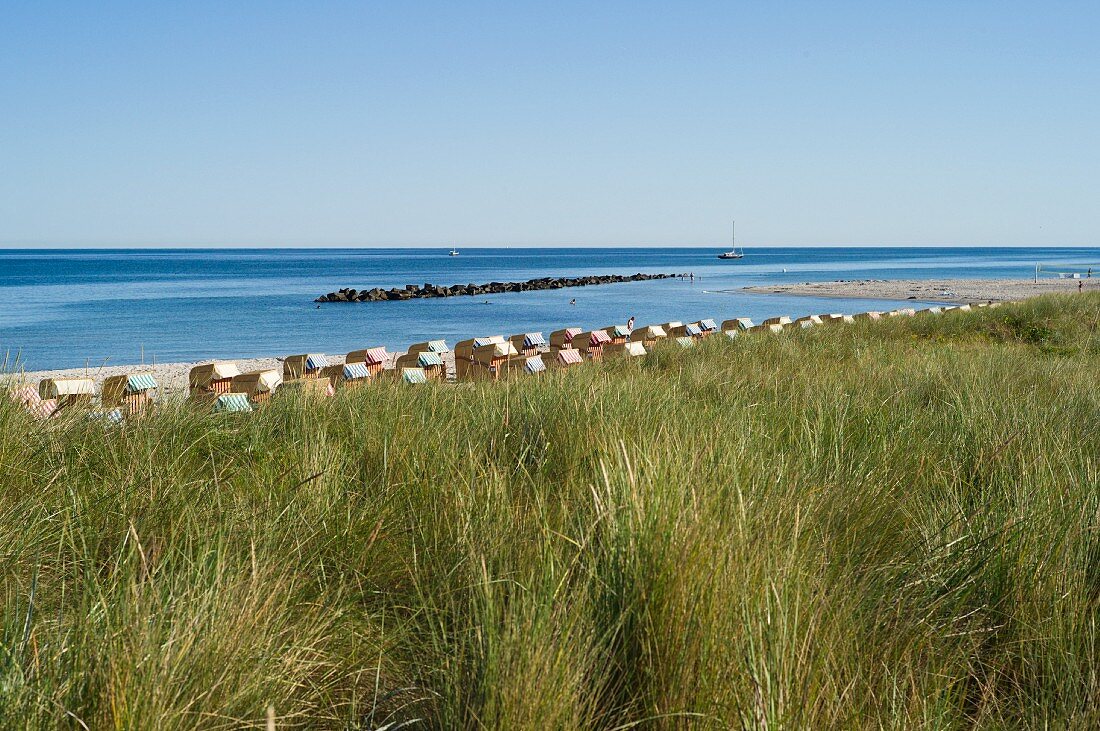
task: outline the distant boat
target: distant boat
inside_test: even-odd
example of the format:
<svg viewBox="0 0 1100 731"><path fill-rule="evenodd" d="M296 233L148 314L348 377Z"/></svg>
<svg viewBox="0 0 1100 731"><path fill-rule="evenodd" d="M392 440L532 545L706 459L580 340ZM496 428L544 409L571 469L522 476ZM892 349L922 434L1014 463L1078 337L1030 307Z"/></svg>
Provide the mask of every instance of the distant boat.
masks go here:
<svg viewBox="0 0 1100 731"><path fill-rule="evenodd" d="M459 255L459 253L457 249L452 247L448 255L453 257Z"/></svg>
<svg viewBox="0 0 1100 731"><path fill-rule="evenodd" d="M731 244L733 248L729 251L719 254L717 258L724 260L742 259L744 255L743 249L738 251L735 241L735 222L734 220L731 235Z"/></svg>

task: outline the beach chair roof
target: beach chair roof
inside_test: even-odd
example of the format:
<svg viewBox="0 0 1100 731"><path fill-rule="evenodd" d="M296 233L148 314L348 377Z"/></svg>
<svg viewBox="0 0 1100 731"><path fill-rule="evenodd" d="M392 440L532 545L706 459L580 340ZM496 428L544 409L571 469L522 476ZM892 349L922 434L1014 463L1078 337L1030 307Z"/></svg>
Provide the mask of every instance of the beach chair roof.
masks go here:
<svg viewBox="0 0 1100 731"><path fill-rule="evenodd" d="M475 358L479 360L500 358L518 355L516 348L510 343L505 343L495 342L476 347L473 352Z"/></svg>
<svg viewBox="0 0 1100 731"><path fill-rule="evenodd" d="M219 394L214 403L213 410L216 412L248 412L253 410L247 394L234 392L234 393Z"/></svg>
<svg viewBox="0 0 1100 731"><path fill-rule="evenodd" d="M631 330L624 325L614 325L604 329L614 338L629 337Z"/></svg>
<svg viewBox="0 0 1100 731"><path fill-rule="evenodd" d="M582 332L582 329L577 327L567 327L567 328L556 330L551 333L551 338L554 339L562 338L565 342L569 342L574 337Z"/></svg>
<svg viewBox="0 0 1100 731"><path fill-rule="evenodd" d="M693 347L695 343L693 338L686 336L675 337L675 341L681 346L684 347Z"/></svg>
<svg viewBox="0 0 1100 731"><path fill-rule="evenodd" d="M712 319L704 319L699 321L699 327L704 331L712 331L718 329L716 322Z"/></svg>
<svg viewBox="0 0 1100 731"><path fill-rule="evenodd" d="M514 335L509 339L513 344L517 343L521 343L523 348L533 348L548 345L541 331Z"/></svg>
<svg viewBox="0 0 1100 731"><path fill-rule="evenodd" d="M157 389L158 385L152 373L136 373L107 377L102 386L102 398L105 405L114 405L121 401L122 397L126 394L144 393Z"/></svg>
<svg viewBox="0 0 1100 731"><path fill-rule="evenodd" d="M684 326L684 331L687 336L695 336L703 334L703 330L698 323L690 323Z"/></svg>
<svg viewBox="0 0 1100 731"><path fill-rule="evenodd" d="M646 353L643 343L636 341L618 344L614 344L606 346L605 353L613 355L622 355L630 357L635 356L644 356Z"/></svg>
<svg viewBox="0 0 1100 731"><path fill-rule="evenodd" d="M346 362L363 362L370 365L384 365L388 359L389 355L385 347L380 346L349 352L346 357Z"/></svg>
<svg viewBox="0 0 1100 731"><path fill-rule="evenodd" d="M574 349L561 349L556 352L556 357L559 362L566 365L571 365L583 363L583 359L579 351Z"/></svg>
<svg viewBox="0 0 1100 731"><path fill-rule="evenodd" d="M791 318L785 315L783 316L779 316L766 319L761 323L764 325L787 325L792 324Z"/></svg>
<svg viewBox="0 0 1100 731"><path fill-rule="evenodd" d="M438 353L445 353L449 351L446 341L442 339L436 339L420 343L417 343L409 347L408 352L411 353L427 352Z"/></svg>
<svg viewBox="0 0 1100 731"><path fill-rule="evenodd" d="M425 372L422 368L402 368L401 371L400 377L403 382L410 384L424 384L429 381Z"/></svg>
<svg viewBox="0 0 1100 731"><path fill-rule="evenodd" d="M94 396L96 392L94 380L85 378L57 378L42 380L39 385L40 397L48 399L76 395L89 395Z"/></svg>
<svg viewBox="0 0 1100 731"><path fill-rule="evenodd" d="M189 378L191 387L207 387L212 381L230 379L240 374L237 364L231 361L217 361L212 363L204 364L195 367L190 371Z"/></svg>
<svg viewBox="0 0 1100 731"><path fill-rule="evenodd" d="M747 330L753 327L754 325L753 321L749 318L745 317L735 318L723 321L722 326L722 330Z"/></svg>
<svg viewBox="0 0 1100 731"><path fill-rule="evenodd" d="M350 380L369 379L371 374L367 367L366 363L359 362L353 363L345 363L343 367L341 375L344 380Z"/></svg>
<svg viewBox="0 0 1100 731"><path fill-rule="evenodd" d="M131 374L126 377L126 382L125 391L131 393L137 393L158 388L158 384L154 376L149 373L139 373L137 374Z"/></svg>
<svg viewBox="0 0 1100 731"><path fill-rule="evenodd" d="M438 352L424 351L417 354L417 362L420 367L439 366L443 366L443 361L441 356Z"/></svg>
<svg viewBox="0 0 1100 731"><path fill-rule="evenodd" d="M658 325L649 325L634 330L631 335L632 340L647 340L664 338L668 335L662 326Z"/></svg>
<svg viewBox="0 0 1100 731"><path fill-rule="evenodd" d="M526 358L523 367L526 372L531 373L539 373L546 370L546 366L541 356L536 355Z"/></svg>
<svg viewBox="0 0 1100 731"><path fill-rule="evenodd" d="M265 393L274 392L282 382L282 376L275 370L269 369L249 372L234 377L233 382L234 390L241 386L250 393Z"/></svg>
<svg viewBox="0 0 1100 731"><path fill-rule="evenodd" d="M684 326L681 321L669 321L671 322L664 323L663 327L666 331L670 331L676 328Z"/></svg>
<svg viewBox="0 0 1100 731"><path fill-rule="evenodd" d="M331 365L324 354L307 354L305 360L306 369L317 370Z"/></svg>
<svg viewBox="0 0 1100 731"><path fill-rule="evenodd" d="M606 345L612 341L611 337L605 330L594 330L574 336L574 342L578 342L583 347Z"/></svg>

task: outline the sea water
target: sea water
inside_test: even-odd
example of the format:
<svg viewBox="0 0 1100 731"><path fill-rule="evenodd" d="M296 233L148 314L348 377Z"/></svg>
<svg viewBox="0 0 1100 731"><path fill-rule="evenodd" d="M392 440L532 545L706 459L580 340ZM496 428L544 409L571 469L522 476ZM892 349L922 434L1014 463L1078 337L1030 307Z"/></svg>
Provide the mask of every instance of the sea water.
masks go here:
<svg viewBox="0 0 1100 731"><path fill-rule="evenodd" d="M638 325L673 320L717 319L887 309L900 304L893 301L760 295L741 292L742 286L843 279L940 278L1027 278L1038 263L1066 269L1100 262L1100 248L750 248L742 260L719 261L716 248L622 248L464 249L451 258L446 249L356 249L252 249L0 250L0 353L26 370L225 358L276 356L304 352L340 353L381 344L396 351L413 342L443 337L450 343L473 336L621 324L633 315ZM373 303L313 303L317 296L338 289L521 281L546 276L565 277L638 273L693 273L695 277L531 292Z"/></svg>

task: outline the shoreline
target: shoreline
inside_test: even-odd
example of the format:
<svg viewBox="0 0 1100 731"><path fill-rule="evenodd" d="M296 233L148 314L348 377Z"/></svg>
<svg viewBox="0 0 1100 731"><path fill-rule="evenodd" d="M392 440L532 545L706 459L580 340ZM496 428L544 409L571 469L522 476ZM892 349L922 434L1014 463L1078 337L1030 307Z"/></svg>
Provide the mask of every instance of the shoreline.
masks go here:
<svg viewBox="0 0 1100 731"><path fill-rule="evenodd" d="M828 298L906 300L963 304L967 303L1016 301L1045 294L1077 292L1079 283L1088 291L1100 289L1100 278L1086 279L1044 279L1040 281L1007 279L957 279L843 280L748 286L738 291L759 294L805 296Z"/></svg>
<svg viewBox="0 0 1100 731"><path fill-rule="evenodd" d="M1100 278L1077 280L1042 280L1037 283L1027 280L989 279L871 280L840 280L829 282L812 282L745 287L737 291L759 294L772 294L833 298L955 303L995 302L1019 300L1051 293L1070 293L1076 291L1079 282L1089 291L1100 290ZM137 364L0 372L0 384L5 386L24 383L35 384L46 378L92 378L100 385L105 378L115 375L148 372L157 379L162 395L188 395L188 374L193 367L215 360L203 359L194 361L179 361L145 365ZM242 372L273 368L282 374L283 357L245 357L216 359L234 361ZM343 364L346 354L325 354L331 365ZM392 351L386 369L393 369L394 361L406 351ZM454 353L444 355L449 372L454 372Z"/></svg>

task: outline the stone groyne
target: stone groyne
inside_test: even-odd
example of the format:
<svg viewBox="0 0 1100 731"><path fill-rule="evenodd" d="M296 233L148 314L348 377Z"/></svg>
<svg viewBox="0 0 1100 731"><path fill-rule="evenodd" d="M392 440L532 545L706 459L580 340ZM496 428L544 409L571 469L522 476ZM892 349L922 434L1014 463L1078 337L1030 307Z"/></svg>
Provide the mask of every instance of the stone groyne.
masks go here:
<svg viewBox="0 0 1100 731"><path fill-rule="evenodd" d="M376 288L361 290L345 288L318 297L314 302L368 302L391 301L438 297L467 296L555 289L606 284L674 278L681 275L675 274L646 274L638 273L631 275L599 275L570 278L566 277L546 277L528 280L524 282L492 282L485 284L458 284L450 286L442 286L426 283L422 286L408 284L404 289L394 288L387 290Z"/></svg>

